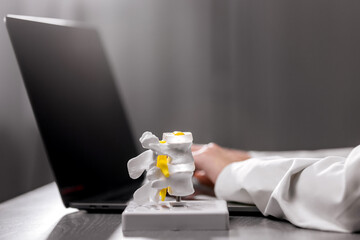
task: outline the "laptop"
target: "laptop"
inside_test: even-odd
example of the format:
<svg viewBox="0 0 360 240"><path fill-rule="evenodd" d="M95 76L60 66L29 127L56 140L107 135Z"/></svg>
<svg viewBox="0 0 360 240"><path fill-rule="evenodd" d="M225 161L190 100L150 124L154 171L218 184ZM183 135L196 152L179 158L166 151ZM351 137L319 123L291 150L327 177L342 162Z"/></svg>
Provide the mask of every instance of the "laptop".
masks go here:
<svg viewBox="0 0 360 240"><path fill-rule="evenodd" d="M94 28L85 24L67 20L13 15L6 15L5 21L10 38L22 75L34 114L61 197L65 206L90 211L122 211L132 197L133 192L142 185L144 176L136 180L130 179L127 169L127 161L139 154L124 107L121 100L98 33ZM229 209L231 213L260 213L255 206L229 203Z"/></svg>

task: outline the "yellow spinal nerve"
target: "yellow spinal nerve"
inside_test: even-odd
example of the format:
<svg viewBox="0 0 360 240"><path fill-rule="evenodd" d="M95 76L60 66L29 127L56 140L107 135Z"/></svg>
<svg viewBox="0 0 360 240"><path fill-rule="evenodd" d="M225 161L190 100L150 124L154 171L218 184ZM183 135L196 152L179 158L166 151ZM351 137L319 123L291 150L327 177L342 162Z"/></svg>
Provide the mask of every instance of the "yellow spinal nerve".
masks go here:
<svg viewBox="0 0 360 240"><path fill-rule="evenodd" d="M170 176L168 168L168 164L169 160L168 156L164 155L159 155L157 158L157 165L156 165L161 171L166 178L168 178ZM161 200L164 201L166 196L167 188L163 188L165 189L160 190L159 195L160 193ZM160 141L160 143L166 143L166 141Z"/></svg>
<svg viewBox="0 0 360 240"><path fill-rule="evenodd" d="M156 166L160 169L164 176L168 178L170 176L168 168L168 157L165 155L159 155L157 158L157 164Z"/></svg>

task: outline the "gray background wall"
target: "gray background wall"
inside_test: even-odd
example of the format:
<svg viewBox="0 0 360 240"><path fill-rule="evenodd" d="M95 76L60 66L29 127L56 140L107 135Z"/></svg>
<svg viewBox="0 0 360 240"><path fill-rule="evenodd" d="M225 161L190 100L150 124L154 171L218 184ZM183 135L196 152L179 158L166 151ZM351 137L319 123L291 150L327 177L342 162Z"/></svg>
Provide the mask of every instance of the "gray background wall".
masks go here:
<svg viewBox="0 0 360 240"><path fill-rule="evenodd" d="M150 130L157 134L171 130L188 130L193 132L196 143L213 141L228 147L264 150L311 149L333 147L353 146L359 143L360 101L360 30L360 1L315 0L288 1L216 0L102 0L65 0L61 1L43 0L0 0L0 17L8 13L72 19L89 22L99 29L121 92L126 103L136 136L140 136L144 130ZM0 201L7 199L51 181L52 177L29 103L4 24L0 24Z"/></svg>

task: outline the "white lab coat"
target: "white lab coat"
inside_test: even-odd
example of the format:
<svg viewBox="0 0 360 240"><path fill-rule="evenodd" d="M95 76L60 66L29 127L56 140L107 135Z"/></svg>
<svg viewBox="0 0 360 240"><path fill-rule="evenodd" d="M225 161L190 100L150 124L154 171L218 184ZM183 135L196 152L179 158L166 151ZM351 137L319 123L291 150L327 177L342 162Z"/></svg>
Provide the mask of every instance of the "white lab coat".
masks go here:
<svg viewBox="0 0 360 240"><path fill-rule="evenodd" d="M350 149L343 149L307 152L285 152L275 154L283 156L265 157L275 153L267 152L251 152L252 158L246 161L233 163L224 168L220 174L215 184L215 192L218 198L252 204L256 205L265 216L269 215L287 220L299 227L342 232L354 232L360 230L360 144L350 152Z"/></svg>

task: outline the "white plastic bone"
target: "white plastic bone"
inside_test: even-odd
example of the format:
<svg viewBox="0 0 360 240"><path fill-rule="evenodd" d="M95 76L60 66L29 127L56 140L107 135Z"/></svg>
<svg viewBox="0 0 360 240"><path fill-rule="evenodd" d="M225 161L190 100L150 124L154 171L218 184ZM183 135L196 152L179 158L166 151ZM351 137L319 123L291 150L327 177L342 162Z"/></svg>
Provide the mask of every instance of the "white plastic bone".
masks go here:
<svg viewBox="0 0 360 240"><path fill-rule="evenodd" d="M148 150L142 153L138 156L129 160L127 164L129 174L132 179L136 179L139 178L144 171L147 170L148 166L152 163L153 154L155 154L150 150Z"/></svg>

